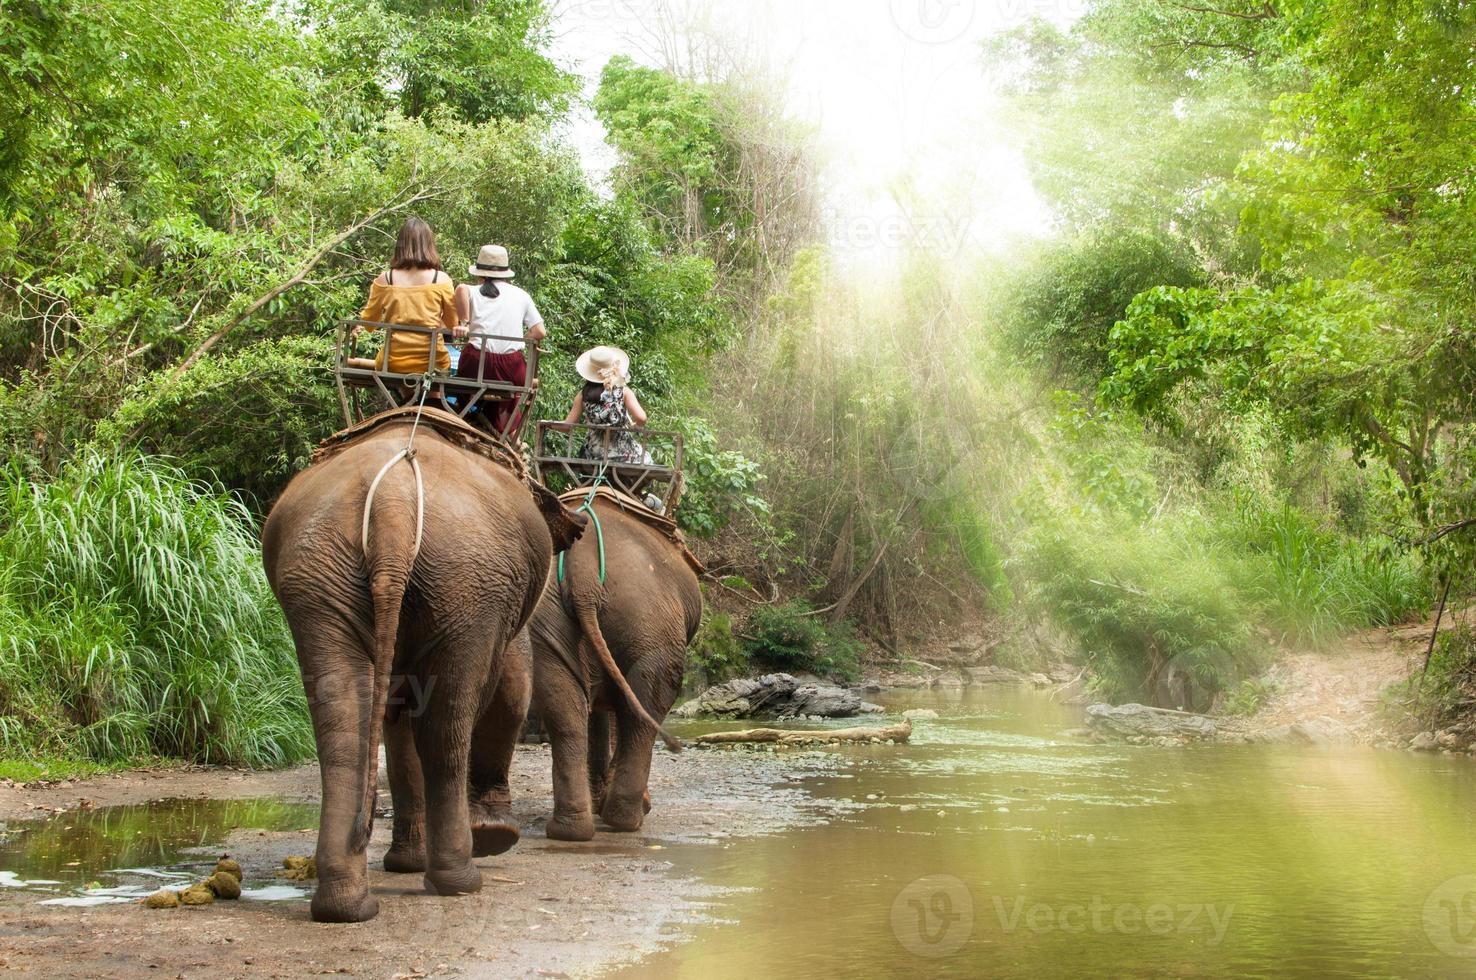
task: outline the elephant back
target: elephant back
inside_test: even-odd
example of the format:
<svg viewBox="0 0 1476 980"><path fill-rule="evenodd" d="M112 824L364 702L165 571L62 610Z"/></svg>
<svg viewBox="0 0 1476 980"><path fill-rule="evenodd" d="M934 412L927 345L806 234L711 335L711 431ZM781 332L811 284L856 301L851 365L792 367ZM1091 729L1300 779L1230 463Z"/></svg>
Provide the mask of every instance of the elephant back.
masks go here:
<svg viewBox="0 0 1476 980"><path fill-rule="evenodd" d="M559 499L565 508L574 510L585 504L593 504L595 500L605 500L633 519L655 530L671 541L678 549L687 565L700 579L707 574L706 568L688 547L683 534L674 520L656 512L631 496L609 486L603 485L595 488L575 488L559 495Z"/></svg>
<svg viewBox="0 0 1476 980"><path fill-rule="evenodd" d="M587 523L586 519L564 507L556 495L530 476L521 444L516 446L501 437L475 428L456 415L433 407L405 406L383 412L334 434L321 442L311 458L314 465L325 462L389 426L414 420L418 413L420 426L434 431L453 446L487 459L506 468L531 492L550 533L555 554L564 551L579 537Z"/></svg>

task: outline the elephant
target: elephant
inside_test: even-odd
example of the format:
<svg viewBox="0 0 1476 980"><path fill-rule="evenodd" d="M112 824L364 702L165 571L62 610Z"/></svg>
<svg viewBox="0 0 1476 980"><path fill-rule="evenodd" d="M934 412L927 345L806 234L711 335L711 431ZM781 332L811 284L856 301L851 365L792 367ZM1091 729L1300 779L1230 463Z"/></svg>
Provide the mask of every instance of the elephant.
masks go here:
<svg viewBox="0 0 1476 980"><path fill-rule="evenodd" d="M388 411L327 441L311 466L294 477L272 508L262 532L267 577L290 626L308 700L321 770L322 802L316 853L318 884L309 910L316 921L357 922L374 918L379 906L368 890L366 856L374 816L380 739L383 732L394 811L394 840L384 866L392 872L423 871L426 889L442 895L479 891L482 878L471 858L508 849L519 837L507 809L507 771L529 701L530 655L525 629L548 578L553 554L576 538L584 521L564 509L551 492L527 478L520 455L436 409Z"/></svg>
<svg viewBox="0 0 1476 980"><path fill-rule="evenodd" d="M676 752L681 744L662 730L657 720L665 717L679 691L689 643L701 623L702 599L695 561L686 550L674 525L628 499L606 490L591 499L597 533L589 528L565 555L563 582L550 581L529 627L533 652L533 704L552 747L554 811L545 828L549 839L584 842L594 837L593 809L598 808L603 822L615 831L638 831L649 806L647 787L655 736L659 735ZM611 759L611 717L615 723L614 753ZM604 578L601 582L601 546L604 551Z"/></svg>

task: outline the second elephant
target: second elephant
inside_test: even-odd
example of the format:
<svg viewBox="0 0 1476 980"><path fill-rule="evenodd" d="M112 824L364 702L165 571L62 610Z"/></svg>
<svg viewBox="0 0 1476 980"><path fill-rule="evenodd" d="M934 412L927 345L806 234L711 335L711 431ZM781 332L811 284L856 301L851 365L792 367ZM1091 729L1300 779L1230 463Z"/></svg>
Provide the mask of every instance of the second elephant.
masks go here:
<svg viewBox="0 0 1476 980"><path fill-rule="evenodd" d="M681 746L658 727L679 692L688 644L700 625L703 601L694 564L672 523L613 493L603 490L589 503L598 521L568 553L560 576L552 576L529 626L533 646L534 704L552 746L554 812L547 825L547 836L557 840L588 841L594 836L594 810L613 831L638 831L649 806L647 785L655 737L660 734L674 750Z"/></svg>

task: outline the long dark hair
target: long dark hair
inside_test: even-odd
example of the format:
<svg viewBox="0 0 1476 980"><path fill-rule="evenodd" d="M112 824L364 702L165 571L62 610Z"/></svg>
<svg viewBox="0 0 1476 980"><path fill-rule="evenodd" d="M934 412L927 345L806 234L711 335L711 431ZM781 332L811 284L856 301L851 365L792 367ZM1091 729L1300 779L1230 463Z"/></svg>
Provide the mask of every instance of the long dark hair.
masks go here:
<svg viewBox="0 0 1476 980"><path fill-rule="evenodd" d="M499 291L496 280L489 277L485 277L480 287L479 291L484 297L494 299L499 296Z"/></svg>
<svg viewBox="0 0 1476 980"><path fill-rule="evenodd" d="M606 386L600 382L585 381L582 391L583 403L586 407L592 404L598 404L602 396L607 390Z"/></svg>
<svg viewBox="0 0 1476 980"><path fill-rule="evenodd" d="M428 224L419 217L411 216L403 224L398 234L391 265L392 269L408 269L413 268L439 270L443 267L436 247L434 233Z"/></svg>

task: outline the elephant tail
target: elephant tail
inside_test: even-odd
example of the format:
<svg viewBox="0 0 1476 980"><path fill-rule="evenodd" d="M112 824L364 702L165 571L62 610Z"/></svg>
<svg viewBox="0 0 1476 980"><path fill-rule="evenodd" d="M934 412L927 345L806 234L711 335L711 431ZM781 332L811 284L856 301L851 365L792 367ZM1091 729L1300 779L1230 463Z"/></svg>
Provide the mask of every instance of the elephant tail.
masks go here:
<svg viewBox="0 0 1476 980"><path fill-rule="evenodd" d="M605 672L621 692L637 719L654 730L673 753L682 752L683 744L663 728L649 713L634 692L615 660L599 627L597 613L593 603L577 601L573 603L581 629L594 648Z"/></svg>
<svg viewBox="0 0 1476 980"><path fill-rule="evenodd" d="M373 699L368 720L369 729L365 741L365 797L354 825L355 851L367 846L371 833L376 802L380 747L387 706L390 677L393 667L401 609L413 567L416 542L407 528L387 524L375 526L374 532L366 537L365 560L369 569L368 581L373 613L372 676L371 680Z"/></svg>

